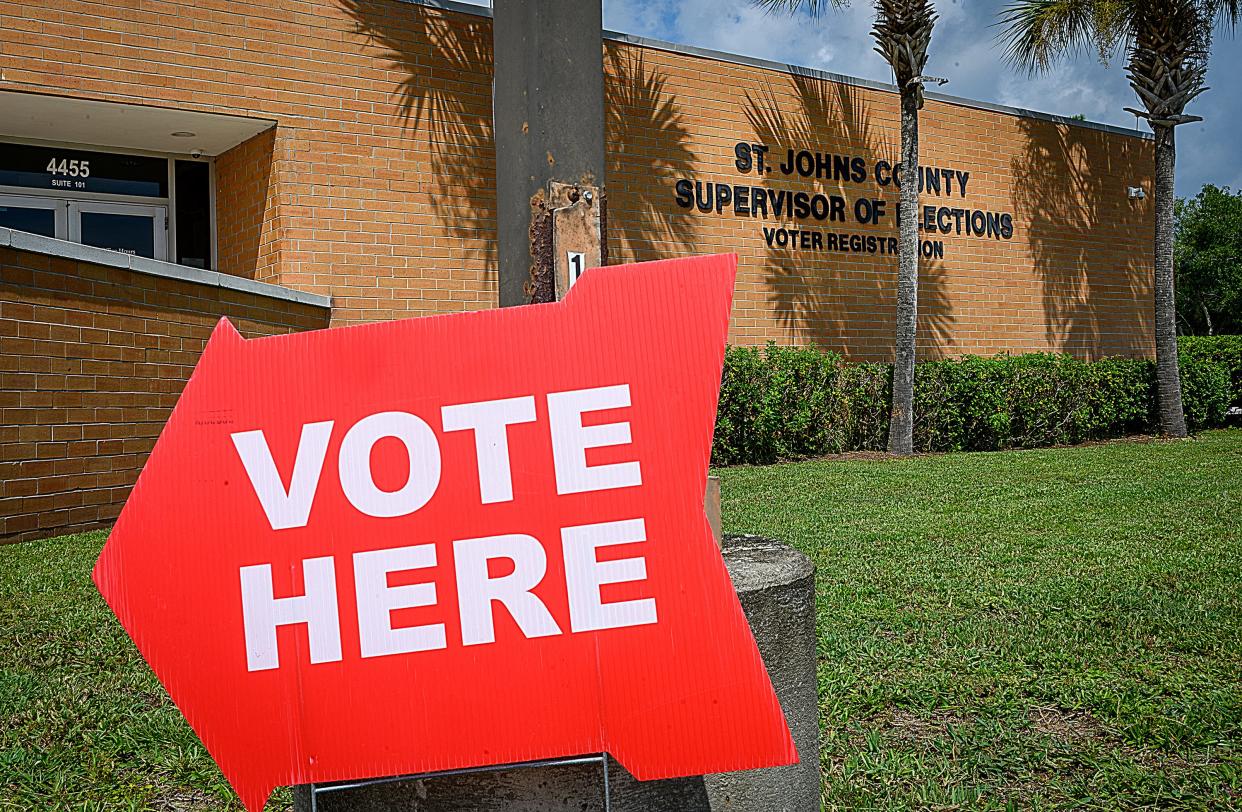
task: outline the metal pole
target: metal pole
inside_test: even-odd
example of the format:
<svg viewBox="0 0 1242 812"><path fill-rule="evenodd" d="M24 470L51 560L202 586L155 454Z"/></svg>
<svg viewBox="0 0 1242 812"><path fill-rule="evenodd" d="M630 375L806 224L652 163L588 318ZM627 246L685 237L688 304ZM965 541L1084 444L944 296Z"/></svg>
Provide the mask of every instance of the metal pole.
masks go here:
<svg viewBox="0 0 1242 812"><path fill-rule="evenodd" d="M604 812L611 812L610 790L609 771L609 758L607 752L601 753L603 772Z"/></svg>

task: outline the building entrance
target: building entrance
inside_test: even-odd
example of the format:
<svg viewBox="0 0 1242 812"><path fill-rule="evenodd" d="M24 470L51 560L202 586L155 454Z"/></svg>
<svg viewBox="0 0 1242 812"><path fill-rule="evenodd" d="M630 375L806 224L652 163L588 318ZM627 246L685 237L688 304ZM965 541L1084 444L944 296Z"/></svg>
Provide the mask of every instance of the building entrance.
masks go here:
<svg viewBox="0 0 1242 812"><path fill-rule="evenodd" d="M0 194L0 226L158 260L167 260L168 206L107 201L67 199L13 194Z"/></svg>
<svg viewBox="0 0 1242 812"><path fill-rule="evenodd" d="M214 250L211 166L209 161L175 156L110 152L73 146L19 143L0 140L0 226L157 260L168 261L206 269L211 267Z"/></svg>

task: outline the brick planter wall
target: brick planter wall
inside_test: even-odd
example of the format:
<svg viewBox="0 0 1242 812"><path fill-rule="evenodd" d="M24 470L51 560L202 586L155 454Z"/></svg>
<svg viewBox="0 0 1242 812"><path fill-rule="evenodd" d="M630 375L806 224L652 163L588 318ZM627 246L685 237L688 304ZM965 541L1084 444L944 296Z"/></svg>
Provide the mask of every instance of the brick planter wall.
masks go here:
<svg viewBox="0 0 1242 812"><path fill-rule="evenodd" d="M0 543L97 528L114 520L218 319L226 315L246 337L326 327L329 316L327 308L251 293L0 246Z"/></svg>

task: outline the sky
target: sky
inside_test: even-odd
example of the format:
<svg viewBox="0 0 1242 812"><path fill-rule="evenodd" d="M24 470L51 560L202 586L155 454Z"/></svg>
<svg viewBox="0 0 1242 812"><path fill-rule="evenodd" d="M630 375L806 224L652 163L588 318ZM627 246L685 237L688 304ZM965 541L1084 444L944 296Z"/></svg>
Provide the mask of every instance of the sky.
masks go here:
<svg viewBox="0 0 1242 812"><path fill-rule="evenodd" d="M774 14L755 7L749 0L603 0L604 26L610 30L886 82L892 81L886 62L874 51L870 31L874 7L866 0L855 0L846 9L830 10L813 20L805 15ZM1105 67L1094 52L1079 54L1056 66L1050 74L1033 77L1003 64L1003 48L996 40L995 22L1005 0L939 0L935 4L940 16L932 37L927 74L950 79L942 93L1067 116L1084 115L1088 120L1134 128L1137 120L1123 108L1139 106L1124 76L1124 55L1119 54ZM1236 34L1218 32L1207 79L1210 89L1191 104L1186 112L1205 117L1205 122L1178 126L1177 194L1192 197L1206 182L1242 190L1242 95L1230 79L1242 75L1242 29Z"/></svg>

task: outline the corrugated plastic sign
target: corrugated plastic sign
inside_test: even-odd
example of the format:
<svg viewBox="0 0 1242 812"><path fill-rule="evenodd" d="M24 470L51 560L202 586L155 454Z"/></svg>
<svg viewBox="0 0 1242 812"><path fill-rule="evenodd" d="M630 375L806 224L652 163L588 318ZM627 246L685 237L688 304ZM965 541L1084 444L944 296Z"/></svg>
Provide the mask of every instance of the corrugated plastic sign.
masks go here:
<svg viewBox="0 0 1242 812"><path fill-rule="evenodd" d="M587 273L560 303L366 325L246 341L224 320L216 329L95 566L94 579L104 597L250 811L260 809L274 786L436 771L607 751L641 780L789 764L798 760L788 729L704 515L703 499L735 273L735 257L715 256L599 269Z"/></svg>

